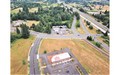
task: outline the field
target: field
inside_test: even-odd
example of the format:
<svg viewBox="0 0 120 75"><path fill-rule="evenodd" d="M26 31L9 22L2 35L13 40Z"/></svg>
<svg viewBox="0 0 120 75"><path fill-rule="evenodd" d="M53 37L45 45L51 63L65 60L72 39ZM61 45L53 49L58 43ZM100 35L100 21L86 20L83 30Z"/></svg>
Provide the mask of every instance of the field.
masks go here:
<svg viewBox="0 0 120 75"><path fill-rule="evenodd" d="M109 6L107 5L102 6L100 5L96 5L95 4L94 9L99 10L99 9L103 11L104 13L106 10L109 11Z"/></svg>
<svg viewBox="0 0 120 75"><path fill-rule="evenodd" d="M27 20L26 23L27 26L31 27L33 23L34 24L36 25L40 22L39 21L31 20Z"/></svg>
<svg viewBox="0 0 120 75"><path fill-rule="evenodd" d="M85 34L85 32L82 27L78 28L77 29L80 34Z"/></svg>
<svg viewBox="0 0 120 75"><path fill-rule="evenodd" d="M98 40L103 43L107 45L109 45L104 42L102 41L104 40L106 40L101 37L97 37L97 41Z"/></svg>
<svg viewBox="0 0 120 75"><path fill-rule="evenodd" d="M97 30L93 25L93 29L92 30L88 29L90 28L86 26L86 24L84 20L81 21L83 21L86 28L89 33L93 34L97 34L96 30Z"/></svg>
<svg viewBox="0 0 120 75"><path fill-rule="evenodd" d="M21 74L27 75L27 68L28 64L27 66L27 60L29 49L34 40L34 37L32 36L28 39L21 39L17 40L11 44L11 68L10 66L11 70L11 74L14 75L18 74L16 75ZM23 65L23 60L25 64L26 62L26 64Z"/></svg>
<svg viewBox="0 0 120 75"><path fill-rule="evenodd" d="M62 48L70 48L71 51L83 66L87 71L89 74L90 75L109 75L109 61L107 57L106 57L95 49L95 48L84 41L85 40L71 39L66 40L64 39L65 40L61 39L43 39L43 40L40 47L39 52L40 54L44 53L45 49L47 52L51 52L55 50L60 50Z"/></svg>
<svg viewBox="0 0 120 75"><path fill-rule="evenodd" d="M34 13L34 12L38 12L38 7L34 7L36 8L31 8L30 7L29 12Z"/></svg>
<svg viewBox="0 0 120 75"><path fill-rule="evenodd" d="M22 12L22 8L17 8L12 10L11 11L12 15L14 12L15 14L19 12L20 9Z"/></svg>

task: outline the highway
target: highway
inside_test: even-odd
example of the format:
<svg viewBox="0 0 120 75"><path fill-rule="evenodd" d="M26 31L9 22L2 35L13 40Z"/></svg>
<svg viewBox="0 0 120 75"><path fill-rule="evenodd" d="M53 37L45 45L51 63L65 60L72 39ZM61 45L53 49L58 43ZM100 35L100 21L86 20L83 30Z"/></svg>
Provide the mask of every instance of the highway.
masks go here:
<svg viewBox="0 0 120 75"><path fill-rule="evenodd" d="M105 26L101 24L101 23L96 21L95 18L94 18L91 16L87 14L82 12L75 8L65 3L63 3L63 5L68 7L69 9L72 8L73 8L74 13L75 12L78 12L80 15L80 17L90 22L91 24L92 25L99 29L104 33L106 33L106 31L110 30Z"/></svg>
<svg viewBox="0 0 120 75"><path fill-rule="evenodd" d="M98 42L102 43L102 45L101 43L102 47L106 49L107 50L109 50L109 47L105 44L97 40L97 37L99 37L103 35L104 34L90 34L85 27L85 26L82 20L80 18L80 24L83 29L84 29L85 33L86 34L81 34L77 31L75 26L76 22L76 18L74 15L74 18L71 29L73 33L74 34L66 35L58 35L43 33L36 32L34 31L30 31L31 34L34 35L38 36L40 38L46 38L59 39L86 39L88 35L89 36L92 36L96 42Z"/></svg>
<svg viewBox="0 0 120 75"><path fill-rule="evenodd" d="M86 30L88 29L85 29L84 23L80 20L81 27L85 30L86 33L85 34L81 34L77 31L75 26L76 24L76 18L74 15L74 18L71 29L73 33L74 34L66 35L59 35L49 34L36 32L31 30L30 33L32 35L33 35L37 36L35 41L32 45L30 51L30 75L40 75L40 73L39 69L37 56L39 44L40 44L41 38L45 38L60 39L81 39L86 40L87 36L91 36L95 38L95 42L96 41L99 41L97 40L96 39L96 37L102 36L104 34L91 34ZM110 48L108 47L103 44L101 45L108 50ZM101 53L101 51L103 50L99 49Z"/></svg>

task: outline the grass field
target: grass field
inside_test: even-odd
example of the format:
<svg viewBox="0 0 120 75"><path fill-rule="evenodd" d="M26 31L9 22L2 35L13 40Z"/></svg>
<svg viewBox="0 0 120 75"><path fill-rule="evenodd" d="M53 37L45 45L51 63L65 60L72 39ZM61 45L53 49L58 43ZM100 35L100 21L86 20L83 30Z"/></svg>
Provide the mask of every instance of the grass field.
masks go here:
<svg viewBox="0 0 120 75"><path fill-rule="evenodd" d="M80 34L85 34L85 32L82 27L78 28L77 29Z"/></svg>
<svg viewBox="0 0 120 75"><path fill-rule="evenodd" d="M31 20L27 20L26 23L27 26L31 27L33 23L34 24L36 25L40 22L39 21Z"/></svg>
<svg viewBox="0 0 120 75"><path fill-rule="evenodd" d="M45 49L47 52L51 52L55 50L60 50L62 48L70 48L70 49L75 56L80 62L82 64L89 74L90 75L109 75L109 62L108 57L107 59L104 55L99 52L92 46L85 42L86 41L76 39L70 40L71 39L66 40L60 39L43 39L42 43L39 50L39 52L41 55L44 51Z"/></svg>
<svg viewBox="0 0 120 75"><path fill-rule="evenodd" d="M92 30L88 29L90 28L86 26L86 24L82 18L82 22L83 21L85 26L89 33L93 34L97 34L96 30L97 30L94 26Z"/></svg>
<svg viewBox="0 0 120 75"><path fill-rule="evenodd" d="M101 37L97 37L97 41L98 40L103 43L109 46L109 45L104 42L102 41L105 40L105 39Z"/></svg>
<svg viewBox="0 0 120 75"><path fill-rule="evenodd" d="M12 15L14 13L18 13L20 9L22 12L22 8L18 8L11 10Z"/></svg>
<svg viewBox="0 0 120 75"><path fill-rule="evenodd" d="M11 68L10 66L11 70L11 75L21 75L19 74L23 75L27 75L27 68L28 64L27 66L27 61L29 49L35 38L36 37L31 36L30 38L26 39L21 39L17 40L11 44ZM24 66L23 64L23 60L26 64Z"/></svg>
<svg viewBox="0 0 120 75"><path fill-rule="evenodd" d="M29 12L34 13L34 12L38 12L38 7L34 7L36 8L31 8L30 7Z"/></svg>

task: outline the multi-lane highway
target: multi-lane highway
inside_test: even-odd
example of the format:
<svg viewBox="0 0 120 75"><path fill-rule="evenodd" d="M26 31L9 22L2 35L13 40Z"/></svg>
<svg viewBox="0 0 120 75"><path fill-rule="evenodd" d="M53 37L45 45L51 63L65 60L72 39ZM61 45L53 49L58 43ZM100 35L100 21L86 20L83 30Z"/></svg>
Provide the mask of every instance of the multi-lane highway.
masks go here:
<svg viewBox="0 0 120 75"><path fill-rule="evenodd" d="M85 33L86 34L81 34L77 31L75 26L76 24L76 17L74 17L74 18L71 29L73 33L74 34L68 35L57 35L49 34L41 33L33 31L30 31L30 34L37 36L35 41L32 45L31 47L29 56L30 60L30 75L40 75L40 70L39 69L37 56L38 48L42 37L43 38L48 38L63 39L86 39L86 37L90 35L94 37L95 38L103 35L101 34L90 34L85 27L83 22L82 21L81 19L80 21L81 27L84 29ZM97 26L102 27L101 28L103 27L103 30L107 31L106 30L105 28L104 30L105 27L100 24L101 25L99 26L99 24L95 23L94 21L92 22L93 21L89 18L88 18L93 24L94 22ZM109 47L104 45L103 43L102 45L105 49L109 50ZM77 9L73 8L74 10L79 11ZM96 38L95 41L98 41ZM86 16L82 14L84 17ZM79 12L80 14L82 13L80 12Z"/></svg>
<svg viewBox="0 0 120 75"><path fill-rule="evenodd" d="M74 13L75 11L79 13L81 15L79 16L86 20L90 22L91 24L92 25L99 29L104 33L107 33L105 32L110 30L105 26L101 24L101 23L96 21L95 18L94 18L91 16L87 14L82 12L75 8L63 2L63 5L68 7L69 9L72 8L73 8Z"/></svg>

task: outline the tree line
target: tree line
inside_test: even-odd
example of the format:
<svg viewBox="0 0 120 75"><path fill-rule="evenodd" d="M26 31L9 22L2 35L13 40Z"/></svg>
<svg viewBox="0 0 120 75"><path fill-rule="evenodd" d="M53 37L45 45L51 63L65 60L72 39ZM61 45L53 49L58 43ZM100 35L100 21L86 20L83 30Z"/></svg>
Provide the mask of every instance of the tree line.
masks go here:
<svg viewBox="0 0 120 75"><path fill-rule="evenodd" d="M29 38L30 35L29 28L26 24L21 24L20 26L20 30L17 26L16 29L16 33L11 33L11 43L18 39L22 38L26 39Z"/></svg>

